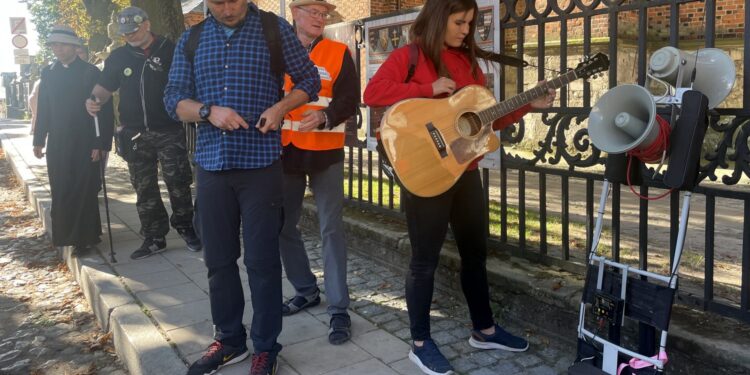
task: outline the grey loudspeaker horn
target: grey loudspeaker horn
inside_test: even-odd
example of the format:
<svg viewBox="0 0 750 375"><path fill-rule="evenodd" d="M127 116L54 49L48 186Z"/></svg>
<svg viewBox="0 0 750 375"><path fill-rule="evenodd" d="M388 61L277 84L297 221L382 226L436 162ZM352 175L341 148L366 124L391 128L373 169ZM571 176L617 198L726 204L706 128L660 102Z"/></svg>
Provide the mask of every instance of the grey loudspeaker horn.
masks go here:
<svg viewBox="0 0 750 375"><path fill-rule="evenodd" d="M736 69L733 61L723 50L715 48L704 48L694 52L686 52L673 47L663 47L652 54L649 63L650 72L654 77L664 81L676 88L689 88L694 68L696 75L692 89L702 92L709 99L709 108L713 108L719 105L730 93L736 78ZM680 65L683 69L681 82L677 82Z"/></svg>
<svg viewBox="0 0 750 375"><path fill-rule="evenodd" d="M593 106L589 117L588 132L592 142L596 147L603 151L614 154L623 153L636 148L645 148L658 138L659 130L656 120L656 104L650 93L642 86L627 84L618 86L606 92Z"/></svg>

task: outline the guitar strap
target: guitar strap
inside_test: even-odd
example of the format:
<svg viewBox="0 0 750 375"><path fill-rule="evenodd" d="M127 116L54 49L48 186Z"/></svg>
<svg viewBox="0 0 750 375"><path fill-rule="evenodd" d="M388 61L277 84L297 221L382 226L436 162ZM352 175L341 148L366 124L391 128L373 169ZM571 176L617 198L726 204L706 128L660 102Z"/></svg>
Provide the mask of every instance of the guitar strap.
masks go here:
<svg viewBox="0 0 750 375"><path fill-rule="evenodd" d="M403 188L391 164L383 147L382 142L378 135L377 140L376 151L378 152L381 169L388 178L395 181L399 186ZM414 74L418 62L419 52L418 47L416 43L409 43L409 63L407 72L407 76L403 83L409 83Z"/></svg>
<svg viewBox="0 0 750 375"><path fill-rule="evenodd" d="M414 74L418 60L419 52L418 47L416 43L410 43L409 46L409 64L408 69L407 76L404 83L409 83Z"/></svg>

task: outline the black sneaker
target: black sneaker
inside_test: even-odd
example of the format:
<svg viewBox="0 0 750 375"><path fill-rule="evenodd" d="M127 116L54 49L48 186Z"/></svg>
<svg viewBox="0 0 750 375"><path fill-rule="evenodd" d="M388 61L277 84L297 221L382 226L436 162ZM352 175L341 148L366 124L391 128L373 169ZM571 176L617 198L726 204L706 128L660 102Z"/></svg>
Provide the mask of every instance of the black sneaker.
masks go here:
<svg viewBox="0 0 750 375"><path fill-rule="evenodd" d="M470 346L480 349L500 349L513 352L522 352L527 350L529 346L527 340L513 335L502 328L499 325L495 324L495 333L491 335L486 335L477 330L473 330L469 342Z"/></svg>
<svg viewBox="0 0 750 375"><path fill-rule="evenodd" d="M276 375L278 367L278 363L275 355L273 355L269 352L260 352L262 353L252 354L252 363L250 373L250 375Z"/></svg>
<svg viewBox="0 0 750 375"><path fill-rule="evenodd" d="M453 368L443 354L439 350L433 340L429 339L423 342L422 348L412 344L412 348L409 354L409 359L419 367L425 374L432 375L445 375L454 374Z"/></svg>
<svg viewBox="0 0 750 375"><path fill-rule="evenodd" d="M282 306L282 315L287 316L292 315L306 308L315 306L319 305L321 301L320 296L320 291L321 290L317 289L312 295L304 297L305 296L296 296L289 300L285 302Z"/></svg>
<svg viewBox="0 0 750 375"><path fill-rule="evenodd" d="M142 259L163 251L166 247L166 241L164 237L158 238L151 238L147 237L144 241L140 248L131 254L130 258L135 260Z"/></svg>
<svg viewBox="0 0 750 375"><path fill-rule="evenodd" d="M332 345L340 345L348 341L351 337L351 321L350 316L346 313L342 313L338 314L333 314L330 321L329 336L328 335L329 341Z"/></svg>
<svg viewBox="0 0 750 375"><path fill-rule="evenodd" d="M188 370L187 375L202 375L213 374L220 368L224 366L240 362L249 356L249 352L247 347L233 347L225 345L218 341L214 341L208 348L205 354L191 365Z"/></svg>
<svg viewBox="0 0 750 375"><path fill-rule="evenodd" d="M201 251L203 247L201 241L196 234L193 228L191 226L190 228L180 229L176 230L182 238L186 243L188 250L195 252Z"/></svg>

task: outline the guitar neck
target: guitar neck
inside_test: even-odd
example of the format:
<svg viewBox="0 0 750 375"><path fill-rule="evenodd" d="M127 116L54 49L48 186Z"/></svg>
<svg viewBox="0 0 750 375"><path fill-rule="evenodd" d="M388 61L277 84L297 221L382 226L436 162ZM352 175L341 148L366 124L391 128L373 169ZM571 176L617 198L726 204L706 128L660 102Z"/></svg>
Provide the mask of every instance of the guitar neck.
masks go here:
<svg viewBox="0 0 750 375"><path fill-rule="evenodd" d="M549 88L558 89L579 78L578 77L575 70L572 70L554 79L548 81L544 84L533 88L515 96L507 100L503 101L481 111L477 112L483 124L491 123L496 120L527 104L532 101L547 94Z"/></svg>

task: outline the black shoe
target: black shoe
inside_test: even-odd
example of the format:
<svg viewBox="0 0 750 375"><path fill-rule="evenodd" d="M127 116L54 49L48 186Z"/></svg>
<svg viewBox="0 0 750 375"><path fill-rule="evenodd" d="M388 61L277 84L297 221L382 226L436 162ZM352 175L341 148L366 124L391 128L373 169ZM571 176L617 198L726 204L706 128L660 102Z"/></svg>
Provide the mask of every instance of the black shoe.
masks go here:
<svg viewBox="0 0 750 375"><path fill-rule="evenodd" d="M87 255L94 249L91 245L78 245L73 247L72 252L71 254L78 257L78 256L82 256Z"/></svg>
<svg viewBox="0 0 750 375"><path fill-rule="evenodd" d="M233 347L225 345L218 341L214 341L208 348L205 354L191 365L188 370L187 375L200 375L213 374L220 368L224 366L240 362L249 356L249 352L247 347Z"/></svg>
<svg viewBox="0 0 750 375"><path fill-rule="evenodd" d="M250 375L276 375L278 367L278 363L275 355L273 355L269 352L260 352L262 353L253 354Z"/></svg>
<svg viewBox="0 0 750 375"><path fill-rule="evenodd" d="M135 260L142 259L163 251L166 247L166 241L164 237L158 238L151 238L147 237L142 244L141 247L131 254L130 258Z"/></svg>
<svg viewBox="0 0 750 375"><path fill-rule="evenodd" d="M190 228L178 229L177 231L184 241L186 242L188 250L195 252L201 251L203 247L201 241L196 234L193 228L189 227Z"/></svg>
<svg viewBox="0 0 750 375"><path fill-rule="evenodd" d="M342 313L338 314L333 314L330 321L329 336L328 335L329 341L332 345L340 345L348 341L351 337L351 321L350 316L346 313Z"/></svg>
<svg viewBox="0 0 750 375"><path fill-rule="evenodd" d="M304 297L302 296L296 296L289 300L285 302L282 306L282 316L287 316L292 315L306 308L315 306L319 305L321 301L320 296L320 291L321 290L317 289L312 295Z"/></svg>

